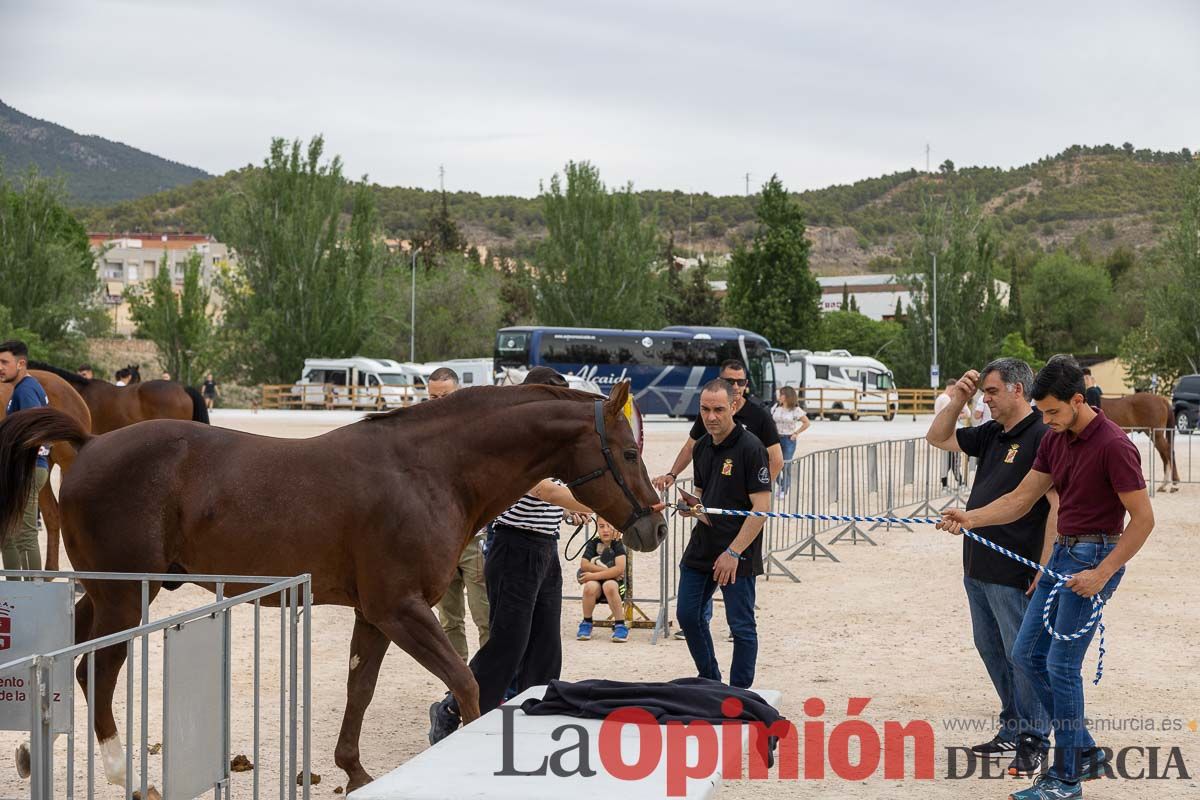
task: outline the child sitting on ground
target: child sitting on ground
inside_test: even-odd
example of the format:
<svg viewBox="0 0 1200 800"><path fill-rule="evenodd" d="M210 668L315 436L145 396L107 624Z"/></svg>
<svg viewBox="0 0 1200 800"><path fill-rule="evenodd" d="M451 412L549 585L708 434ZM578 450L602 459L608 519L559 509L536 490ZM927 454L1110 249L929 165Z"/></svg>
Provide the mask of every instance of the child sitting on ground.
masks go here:
<svg viewBox="0 0 1200 800"><path fill-rule="evenodd" d="M581 557L577 578L582 587L583 619L579 626L577 640L587 640L591 638L593 626L592 614L597 603L607 603L612 610L615 618L612 641L618 643L625 642L628 637L628 629L624 621L624 611L626 552L624 545L619 541L620 535L607 521L597 519L597 537L592 539L586 544Z"/></svg>

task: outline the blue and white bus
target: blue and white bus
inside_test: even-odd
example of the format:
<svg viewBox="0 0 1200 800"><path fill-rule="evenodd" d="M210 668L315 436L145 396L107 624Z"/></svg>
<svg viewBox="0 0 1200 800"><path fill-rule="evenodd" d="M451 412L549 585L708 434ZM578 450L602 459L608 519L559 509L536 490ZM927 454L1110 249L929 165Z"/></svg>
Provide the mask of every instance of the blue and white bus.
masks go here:
<svg viewBox="0 0 1200 800"><path fill-rule="evenodd" d="M718 376L720 364L727 359L739 359L748 366L752 394L765 402L773 402L775 380L768 340L757 334L736 328L675 326L656 331L521 326L501 329L496 338L495 369L548 366L564 374L578 375L606 389L627 378L641 413L695 416L699 410L699 389L708 381Z"/></svg>

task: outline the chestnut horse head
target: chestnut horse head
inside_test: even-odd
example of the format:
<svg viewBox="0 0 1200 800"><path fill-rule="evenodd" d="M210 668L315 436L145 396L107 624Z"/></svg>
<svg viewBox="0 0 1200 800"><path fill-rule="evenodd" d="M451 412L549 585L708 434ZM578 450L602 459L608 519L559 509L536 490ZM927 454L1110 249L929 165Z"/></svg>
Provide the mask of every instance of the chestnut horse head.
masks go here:
<svg viewBox="0 0 1200 800"><path fill-rule="evenodd" d="M615 386L607 400L594 400L592 423L597 439L590 443L585 438L575 443L570 449L573 462L567 485L577 497L623 533L623 543L634 550L649 551L656 549L666 536L667 528L662 514L663 504L649 480L635 437L624 412L629 395L629 382L621 382Z"/></svg>

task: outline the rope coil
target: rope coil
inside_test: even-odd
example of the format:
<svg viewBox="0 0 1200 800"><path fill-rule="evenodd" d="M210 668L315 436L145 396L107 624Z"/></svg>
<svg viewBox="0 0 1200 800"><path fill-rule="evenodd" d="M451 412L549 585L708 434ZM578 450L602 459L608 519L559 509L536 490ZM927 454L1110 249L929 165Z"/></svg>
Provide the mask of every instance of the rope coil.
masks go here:
<svg viewBox="0 0 1200 800"><path fill-rule="evenodd" d="M961 534L1024 565L1040 571L1057 581L1048 594L1042 610L1042 623L1045 630L1055 639L1061 641L1075 641L1087 635L1093 627L1098 625L1099 641L1099 657L1094 685L1098 685L1103 675L1103 660L1105 653L1105 626L1101 620L1104 601L1098 593L1091 598L1093 607L1089 618L1080 629L1070 634L1062 634L1055 630L1050 617L1059 591L1073 576L1061 574L1001 546L963 527ZM700 505L689 506L682 502L677 506L677 510L721 516L754 517L841 522L916 524L936 524L942 522L942 518L922 517L888 517L751 511L711 508Z"/></svg>

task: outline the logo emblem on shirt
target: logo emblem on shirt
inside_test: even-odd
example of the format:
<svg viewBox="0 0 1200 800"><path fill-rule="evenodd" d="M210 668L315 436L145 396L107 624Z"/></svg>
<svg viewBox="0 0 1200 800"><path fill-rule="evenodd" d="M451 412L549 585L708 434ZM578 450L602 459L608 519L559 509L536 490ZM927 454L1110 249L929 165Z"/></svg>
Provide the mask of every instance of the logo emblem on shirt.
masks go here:
<svg viewBox="0 0 1200 800"><path fill-rule="evenodd" d="M725 459L721 469L721 476L731 476L732 474L733 462L731 458Z"/></svg>
<svg viewBox="0 0 1200 800"><path fill-rule="evenodd" d="M759 482L765 484L770 484L770 476L768 467L762 467L759 472L758 475Z"/></svg>
<svg viewBox="0 0 1200 800"><path fill-rule="evenodd" d="M1013 464L1019 449L1019 444L1014 443L1010 445L1009 449L1006 454L1004 459L1004 463Z"/></svg>

